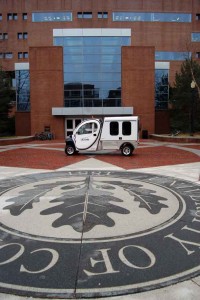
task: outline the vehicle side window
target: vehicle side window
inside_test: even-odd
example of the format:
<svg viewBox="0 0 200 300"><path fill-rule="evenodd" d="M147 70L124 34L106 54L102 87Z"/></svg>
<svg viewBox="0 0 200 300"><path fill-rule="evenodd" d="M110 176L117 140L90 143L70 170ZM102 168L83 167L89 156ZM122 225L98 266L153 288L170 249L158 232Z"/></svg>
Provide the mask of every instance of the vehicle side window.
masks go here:
<svg viewBox="0 0 200 300"><path fill-rule="evenodd" d="M119 123L117 122L110 122L110 135L115 136L119 134Z"/></svg>
<svg viewBox="0 0 200 300"><path fill-rule="evenodd" d="M88 123L83 125L79 128L79 129L77 133L78 135L87 134L91 134L92 132L92 123Z"/></svg>
<svg viewBox="0 0 200 300"><path fill-rule="evenodd" d="M129 121L124 121L122 124L122 134L126 136L131 135L131 122Z"/></svg>

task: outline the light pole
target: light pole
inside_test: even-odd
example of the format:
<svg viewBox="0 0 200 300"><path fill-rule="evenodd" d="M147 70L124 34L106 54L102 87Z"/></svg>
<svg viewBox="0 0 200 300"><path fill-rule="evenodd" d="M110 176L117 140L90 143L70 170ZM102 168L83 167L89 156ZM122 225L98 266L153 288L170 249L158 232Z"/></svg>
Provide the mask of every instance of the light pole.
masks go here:
<svg viewBox="0 0 200 300"><path fill-rule="evenodd" d="M190 136L193 136L194 130L194 106L195 90L196 84L194 80L192 80L191 84L192 94L190 106Z"/></svg>

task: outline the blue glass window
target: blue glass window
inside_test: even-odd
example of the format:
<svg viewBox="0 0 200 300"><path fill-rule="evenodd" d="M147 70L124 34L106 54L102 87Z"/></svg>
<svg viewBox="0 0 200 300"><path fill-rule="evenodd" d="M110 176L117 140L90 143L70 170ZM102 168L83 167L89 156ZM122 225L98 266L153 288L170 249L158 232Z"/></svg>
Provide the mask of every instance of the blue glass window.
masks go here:
<svg viewBox="0 0 200 300"><path fill-rule="evenodd" d="M191 57L191 53L185 52L178 52L162 51L156 51L155 54L155 60L157 61L161 61L165 60L163 61L178 60L178 61L185 60L187 58Z"/></svg>
<svg viewBox="0 0 200 300"><path fill-rule="evenodd" d="M73 46L81 46L83 45L83 41L82 37L72 37L74 38L70 37L64 37L63 40L63 46L67 47L70 46L68 47Z"/></svg>
<svg viewBox="0 0 200 300"><path fill-rule="evenodd" d="M29 70L17 70L19 71L15 71L16 85L16 95L17 107L17 111L30 111L30 75Z"/></svg>
<svg viewBox="0 0 200 300"><path fill-rule="evenodd" d="M113 12L113 21L132 22L191 22L191 14L185 13L168 13L140 12Z"/></svg>
<svg viewBox="0 0 200 300"><path fill-rule="evenodd" d="M64 55L64 64L70 63L79 64L77 63L82 63L83 59L83 56L81 55L76 55L72 54L70 55Z"/></svg>
<svg viewBox="0 0 200 300"><path fill-rule="evenodd" d="M100 62L97 62L93 63L83 64L83 71L86 72L99 72L97 73L101 72L101 64Z"/></svg>
<svg viewBox="0 0 200 300"><path fill-rule="evenodd" d="M78 12L77 14L77 18L82 19L91 19L92 17L92 12Z"/></svg>
<svg viewBox="0 0 200 300"><path fill-rule="evenodd" d="M96 46L94 45L98 46L101 45L101 38L97 37L86 37L88 38L83 38L83 42L82 40L83 45L88 46Z"/></svg>
<svg viewBox="0 0 200 300"><path fill-rule="evenodd" d="M200 32L195 32L197 33L193 33L192 32L191 37L192 42L200 42Z"/></svg>
<svg viewBox="0 0 200 300"><path fill-rule="evenodd" d="M112 47L106 46L108 47L102 47L102 50L101 48L103 55L104 53L107 54L120 54L121 56L121 48L120 48L116 46L117 47L113 46Z"/></svg>
<svg viewBox="0 0 200 300"><path fill-rule="evenodd" d="M101 64L101 71L104 72L121 72L121 63L115 63L111 64Z"/></svg>
<svg viewBox="0 0 200 300"><path fill-rule="evenodd" d="M156 69L155 72L155 109L158 110L164 110L168 109L169 87L168 79L169 75L169 70L165 69L165 70Z"/></svg>
<svg viewBox="0 0 200 300"><path fill-rule="evenodd" d="M62 46L63 44L63 37L57 37L55 38L54 39L54 45L57 46Z"/></svg>
<svg viewBox="0 0 200 300"><path fill-rule="evenodd" d="M98 16L97 14L98 18L99 19L107 19L108 17L108 12L98 12Z"/></svg>
<svg viewBox="0 0 200 300"><path fill-rule="evenodd" d="M87 54L100 54L101 53L101 49L98 47L93 46L95 47L91 47L87 46L89 47L84 47L82 48L83 54L83 55L85 54L89 55Z"/></svg>
<svg viewBox="0 0 200 300"><path fill-rule="evenodd" d="M105 36L97 37L92 37L88 36L80 37L75 37L56 37L54 40L54 45L63 45L64 61L64 96L65 106L69 107L84 106L121 106L121 47L125 45L130 45L130 37L103 37Z"/></svg>
<svg viewBox="0 0 200 300"><path fill-rule="evenodd" d="M65 71L70 72L82 72L83 70L82 64L69 64L69 63L65 65L64 66Z"/></svg>
<svg viewBox="0 0 200 300"><path fill-rule="evenodd" d="M33 13L32 14L32 22L59 22L72 21L72 13L70 12L35 12Z"/></svg>
<svg viewBox="0 0 200 300"><path fill-rule="evenodd" d="M63 51L64 49L64 55L70 55L75 54L79 55L82 54L82 48L76 47L72 47L74 46L70 47L64 47Z"/></svg>
<svg viewBox="0 0 200 300"><path fill-rule="evenodd" d="M76 72L72 73L66 72L64 74L64 82L68 83L75 82L82 82L82 73L74 73Z"/></svg>
<svg viewBox="0 0 200 300"><path fill-rule="evenodd" d="M12 59L13 57L13 53L11 52L5 52L4 54L4 58L7 59Z"/></svg>

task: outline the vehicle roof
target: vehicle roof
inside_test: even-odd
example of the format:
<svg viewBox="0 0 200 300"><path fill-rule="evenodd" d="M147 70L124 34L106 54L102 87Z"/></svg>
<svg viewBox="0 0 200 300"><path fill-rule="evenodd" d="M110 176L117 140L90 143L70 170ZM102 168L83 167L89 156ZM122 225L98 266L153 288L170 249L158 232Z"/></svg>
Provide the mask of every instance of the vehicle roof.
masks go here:
<svg viewBox="0 0 200 300"><path fill-rule="evenodd" d="M105 116L104 121L134 121L138 120L138 116L118 116L116 117L106 117Z"/></svg>

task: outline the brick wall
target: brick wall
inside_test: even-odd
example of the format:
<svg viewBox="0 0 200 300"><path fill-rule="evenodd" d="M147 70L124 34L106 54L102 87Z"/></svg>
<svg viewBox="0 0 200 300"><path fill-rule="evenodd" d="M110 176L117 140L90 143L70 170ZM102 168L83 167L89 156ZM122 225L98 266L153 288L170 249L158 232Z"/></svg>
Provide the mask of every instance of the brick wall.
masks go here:
<svg viewBox="0 0 200 300"><path fill-rule="evenodd" d="M165 110L167 111L156 111L155 114L155 133L158 134L166 134L170 133L170 117L169 110Z"/></svg>
<svg viewBox="0 0 200 300"><path fill-rule="evenodd" d="M30 116L30 112L16 112L15 115L15 126L16 136L30 136L31 134L31 125Z"/></svg>
<svg viewBox="0 0 200 300"><path fill-rule="evenodd" d="M64 119L62 116L61 118L52 116L52 107L64 107L63 82L63 58L62 47L30 47L30 89L31 111L31 133L34 134L37 132L45 131L44 130L46 126L50 126L50 131L54 134L56 138L64 138Z"/></svg>
<svg viewBox="0 0 200 300"><path fill-rule="evenodd" d="M148 130L149 135L150 134L155 132L155 118L154 95L154 80L155 74L154 51L154 47L137 47L132 46L128 47L122 47L122 102L124 106L134 106L134 115L138 115L140 118L141 130Z"/></svg>

